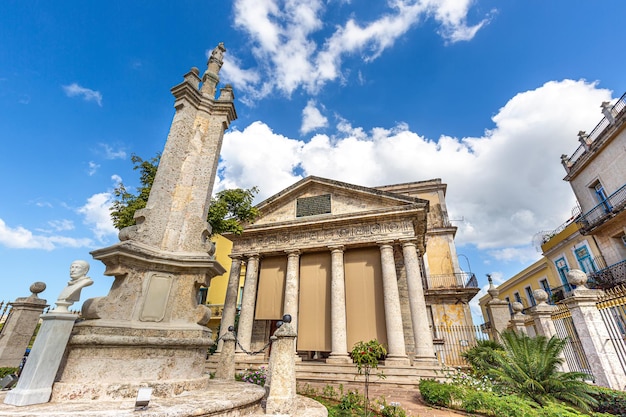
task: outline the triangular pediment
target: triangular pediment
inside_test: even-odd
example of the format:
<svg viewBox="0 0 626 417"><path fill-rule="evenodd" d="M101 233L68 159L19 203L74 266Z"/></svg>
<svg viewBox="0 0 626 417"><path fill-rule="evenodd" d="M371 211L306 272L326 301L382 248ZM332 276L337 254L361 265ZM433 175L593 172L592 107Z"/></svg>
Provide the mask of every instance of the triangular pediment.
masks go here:
<svg viewBox="0 0 626 417"><path fill-rule="evenodd" d="M420 208L424 210L428 210L428 201L404 195L313 176L309 176L265 200L257 205L260 214L253 226L281 223L321 221L339 216L347 216L378 212L383 213L405 208Z"/></svg>

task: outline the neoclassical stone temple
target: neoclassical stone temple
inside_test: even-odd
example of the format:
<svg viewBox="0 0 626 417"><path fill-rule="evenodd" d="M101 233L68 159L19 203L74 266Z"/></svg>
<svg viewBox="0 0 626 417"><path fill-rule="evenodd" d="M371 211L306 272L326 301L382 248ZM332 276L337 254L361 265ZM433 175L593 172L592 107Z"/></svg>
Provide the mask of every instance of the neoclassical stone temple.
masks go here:
<svg viewBox="0 0 626 417"><path fill-rule="evenodd" d="M401 366L417 362L434 363L438 346L447 342L437 336L435 329L442 325L472 325L468 302L479 290L466 280L470 276L460 270L454 242L455 227L450 224L445 203L446 186L439 179L405 184L369 188L312 176L298 182L259 204L260 217L253 224L247 225L241 236L227 235L233 242L231 270L222 319L222 334L234 321L238 304L241 304L238 329L239 361L249 360L244 352L262 349L284 314L290 314L298 334L296 345L298 355L304 359L324 359L328 363L350 363L348 352L356 342L376 339L387 346L386 365ZM243 292L239 287L239 276L246 271Z"/></svg>

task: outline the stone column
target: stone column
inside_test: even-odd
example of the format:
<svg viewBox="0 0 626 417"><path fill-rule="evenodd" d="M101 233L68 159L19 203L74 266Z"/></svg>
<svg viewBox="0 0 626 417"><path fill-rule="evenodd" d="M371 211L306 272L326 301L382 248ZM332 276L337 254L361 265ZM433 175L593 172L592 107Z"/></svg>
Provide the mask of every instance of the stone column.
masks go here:
<svg viewBox="0 0 626 417"><path fill-rule="evenodd" d="M220 338L216 352L221 352L223 345L222 336L228 333L228 327L235 324L237 297L238 297L240 277L241 272L242 256L240 255L230 255L232 260L229 278L226 291L219 334Z"/></svg>
<svg viewBox="0 0 626 417"><path fill-rule="evenodd" d="M241 311L240 315L237 335L239 342L243 348L249 351L251 348L251 338L254 319L254 315L258 278L259 254L253 254L249 256L247 263ZM237 352L243 352L241 347L237 345Z"/></svg>
<svg viewBox="0 0 626 417"><path fill-rule="evenodd" d="M234 335L227 330L227 332L223 337L223 346L215 376L217 379L230 380L234 380L236 368L235 363L235 346L236 340Z"/></svg>
<svg viewBox="0 0 626 417"><path fill-rule="evenodd" d="M489 285L488 293L491 297L491 300L487 302L486 309L491 327L491 333L490 337L494 340L501 342L500 334L507 329L511 316L508 303L505 301L498 298L499 291L493 284L491 276L487 274Z"/></svg>
<svg viewBox="0 0 626 417"><path fill-rule="evenodd" d="M549 338L557 334L553 321L551 317L555 309L556 311L556 306L547 304L548 295L546 291L542 289L533 290L533 296L537 303L537 305L531 308L529 314L534 320L537 334Z"/></svg>
<svg viewBox="0 0 626 417"><path fill-rule="evenodd" d="M411 241L403 241L402 244L404 261L407 278L407 285L410 311L415 343L415 360L432 362L437 359L435 357L431 329L430 331L428 316L422 283L422 279L419 264L419 259L415 242Z"/></svg>
<svg viewBox="0 0 626 417"><path fill-rule="evenodd" d="M522 303L518 302L512 302L512 308L514 313L510 320L513 330L517 333L526 335L527 331L525 326L526 316L521 312L524 308Z"/></svg>
<svg viewBox="0 0 626 417"><path fill-rule="evenodd" d="M20 364L24 356L26 350L35 330L41 314L47 306L45 299L40 299L37 295L45 290L46 286L44 282L35 282L29 287L32 294L28 297L21 297L16 299L11 305L11 311L2 329L2 336L0 339L0 367L17 368Z"/></svg>
<svg viewBox="0 0 626 417"><path fill-rule="evenodd" d="M344 259L343 256L344 250L344 246L331 246L331 278L331 347L332 351L326 361L328 363L351 363L347 348L347 330L346 321Z"/></svg>
<svg viewBox="0 0 626 417"><path fill-rule="evenodd" d="M386 328L387 332L388 352L386 364L408 365L410 363L406 354L402 319L400 307L400 302L396 270L392 242L380 242L383 286Z"/></svg>
<svg viewBox="0 0 626 417"><path fill-rule="evenodd" d="M548 296L547 292L542 289L537 289L533 291L533 296L537 303L537 305L531 308L529 314L534 319L536 331L538 335L543 336L549 339L554 336L558 336L552 318L552 314L557 308L556 306L547 304ZM561 365L561 372L569 372L570 370L563 352L559 355L563 361Z"/></svg>
<svg viewBox="0 0 626 417"><path fill-rule="evenodd" d="M269 375L268 380L269 387L266 386L268 394L266 405L266 415L273 415L294 416L296 409L296 382L295 357L293 354L293 346L297 333L290 323L285 322L278 329L271 338L272 342L272 349L270 357Z"/></svg>
<svg viewBox="0 0 626 417"><path fill-rule="evenodd" d="M291 325L297 333L298 315L299 276L299 261L300 251L296 250L286 251L288 257L287 262L287 268L285 282L284 304L283 315L289 314L292 318Z"/></svg>
<svg viewBox="0 0 626 417"><path fill-rule="evenodd" d="M600 298L605 293L601 290L588 289L585 285L587 278L586 274L582 271L574 269L567 273L569 283L577 286L572 295L563 301L569 309L587 359L598 385L622 391L626 385L626 375L622 367L618 365L620 361L612 342L607 328L596 305Z"/></svg>

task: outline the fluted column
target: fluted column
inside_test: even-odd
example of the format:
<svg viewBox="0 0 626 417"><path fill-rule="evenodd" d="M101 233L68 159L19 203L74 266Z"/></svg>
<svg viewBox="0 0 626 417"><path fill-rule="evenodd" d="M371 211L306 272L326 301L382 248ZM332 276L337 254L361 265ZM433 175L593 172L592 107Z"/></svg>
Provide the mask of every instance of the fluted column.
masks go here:
<svg viewBox="0 0 626 417"><path fill-rule="evenodd" d="M242 306L239 320L238 331L238 339L241 346L245 349L249 351L251 347L251 340L254 317L255 301L258 280L259 254L253 254L249 256L246 267L246 275L244 285L244 290L242 300ZM237 345L237 352L241 352L242 348Z"/></svg>
<svg viewBox="0 0 626 417"><path fill-rule="evenodd" d="M291 250L287 252L287 267L285 283L283 314L289 314L292 318L291 324L294 330L297 332L298 320L298 306L299 284L299 264L300 250Z"/></svg>
<svg viewBox="0 0 626 417"><path fill-rule="evenodd" d="M329 357L326 361L328 363L350 363L351 361L347 351L346 300L345 295L344 252L344 246L332 246L331 250L331 348L332 350Z"/></svg>
<svg viewBox="0 0 626 417"><path fill-rule="evenodd" d="M415 343L415 361L433 361L435 357L432 336L429 326L428 316L422 283L422 279L419 264L419 259L415 242L411 241L403 241L402 244L404 263L406 271L408 296L411 315L411 320Z"/></svg>
<svg viewBox="0 0 626 417"><path fill-rule="evenodd" d="M385 363L402 364L409 364L406 352L403 327L397 278L392 242L380 242L383 286L386 327L387 331L388 353Z"/></svg>
<svg viewBox="0 0 626 417"><path fill-rule="evenodd" d="M224 334L228 333L228 326L234 326L236 313L236 306L239 289L239 285L241 270L242 259L241 255L230 255L232 260L231 265L229 278L226 291L220 329L220 338L216 352L221 352L223 344L222 337Z"/></svg>

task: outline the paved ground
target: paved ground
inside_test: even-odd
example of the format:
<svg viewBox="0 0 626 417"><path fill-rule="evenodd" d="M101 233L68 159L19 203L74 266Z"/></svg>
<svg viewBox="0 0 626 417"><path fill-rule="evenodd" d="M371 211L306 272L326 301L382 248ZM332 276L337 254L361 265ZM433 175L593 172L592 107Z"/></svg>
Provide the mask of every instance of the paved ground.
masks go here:
<svg viewBox="0 0 626 417"><path fill-rule="evenodd" d="M374 400L379 398L384 397L387 403L396 402L400 403L402 408L407 411L407 415L413 417L458 417L467 416L467 414L460 413L449 410L433 408L425 404L421 399L417 386L413 386L386 384L374 384L370 386L370 399ZM344 392L354 389L363 394L363 384L354 384L344 385ZM326 384L318 383L314 383L310 384L319 391L322 391Z"/></svg>

